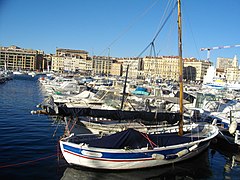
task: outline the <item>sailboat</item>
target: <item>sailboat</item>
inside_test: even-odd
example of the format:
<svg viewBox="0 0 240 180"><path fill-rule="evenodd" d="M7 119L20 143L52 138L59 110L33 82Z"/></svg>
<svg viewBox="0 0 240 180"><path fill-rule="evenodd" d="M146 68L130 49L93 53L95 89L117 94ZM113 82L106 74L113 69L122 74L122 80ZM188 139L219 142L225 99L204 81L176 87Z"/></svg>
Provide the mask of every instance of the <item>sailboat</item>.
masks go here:
<svg viewBox="0 0 240 180"><path fill-rule="evenodd" d="M178 30L179 40L178 38L179 45L180 93L180 118L177 126L165 127L157 129L151 133L147 132L141 132L131 128L112 134L104 136L91 134L92 135L80 134L76 135L72 134L60 140L60 146L64 157L69 164L97 169L118 170L124 170L146 168L170 164L192 158L207 149L212 139L218 135L218 128L214 125L203 123L195 123L184 125L183 122L183 85L182 74L183 70L182 53L181 22L181 2L178 0Z"/></svg>

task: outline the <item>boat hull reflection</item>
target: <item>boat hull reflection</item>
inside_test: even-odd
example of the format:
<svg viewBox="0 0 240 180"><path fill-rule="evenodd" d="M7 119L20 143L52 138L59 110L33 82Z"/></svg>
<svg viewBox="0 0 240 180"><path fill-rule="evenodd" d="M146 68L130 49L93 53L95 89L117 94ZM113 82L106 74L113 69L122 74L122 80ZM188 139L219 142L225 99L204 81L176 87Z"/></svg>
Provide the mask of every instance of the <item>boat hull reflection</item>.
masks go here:
<svg viewBox="0 0 240 180"><path fill-rule="evenodd" d="M97 170L75 166L67 167L61 179L61 180L82 179L92 179L90 180L99 179L111 180L114 179L157 179L186 179L184 178L193 179L205 179L212 176L211 168L210 170L208 151L207 150L202 153L196 157L185 161L180 163L172 164L168 166L151 168L146 169L142 169L127 171L115 171Z"/></svg>

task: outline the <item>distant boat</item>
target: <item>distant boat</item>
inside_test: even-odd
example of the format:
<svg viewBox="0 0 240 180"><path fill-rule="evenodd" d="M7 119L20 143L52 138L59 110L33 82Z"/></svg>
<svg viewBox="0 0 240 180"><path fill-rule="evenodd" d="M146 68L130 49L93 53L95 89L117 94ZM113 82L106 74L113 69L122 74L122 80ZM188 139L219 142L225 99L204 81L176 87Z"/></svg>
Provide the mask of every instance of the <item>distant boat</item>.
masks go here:
<svg viewBox="0 0 240 180"><path fill-rule="evenodd" d="M33 77L34 77L38 74L37 73L33 72L28 72L28 76L29 75Z"/></svg>
<svg viewBox="0 0 240 180"><path fill-rule="evenodd" d="M138 87L133 91L131 92L132 94L137 95L143 95L147 96L150 95L150 90L148 88L142 87Z"/></svg>
<svg viewBox="0 0 240 180"><path fill-rule="evenodd" d="M25 73L18 71L13 71L13 75L21 75Z"/></svg>
<svg viewBox="0 0 240 180"><path fill-rule="evenodd" d="M205 121L209 122L210 123L216 124L219 128L220 133L219 133L218 137L222 143L225 142L225 146L230 145L240 148L240 119L239 121L240 115L240 102L236 100L228 100L228 102L219 104L218 109L220 111L209 112L205 112L204 111L203 116L205 116Z"/></svg>

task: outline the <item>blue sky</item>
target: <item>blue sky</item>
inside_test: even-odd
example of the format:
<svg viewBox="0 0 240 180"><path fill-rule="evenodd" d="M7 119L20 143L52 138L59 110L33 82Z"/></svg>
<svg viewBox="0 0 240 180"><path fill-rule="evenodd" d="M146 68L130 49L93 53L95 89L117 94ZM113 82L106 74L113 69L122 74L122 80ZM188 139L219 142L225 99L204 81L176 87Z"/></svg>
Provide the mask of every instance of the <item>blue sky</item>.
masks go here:
<svg viewBox="0 0 240 180"><path fill-rule="evenodd" d="M167 5L171 1L162 0L69 0L0 0L0 46L5 46L16 45L23 48L41 49L48 53L55 53L56 47L63 48L79 49L88 51L90 55L108 55L116 57L135 57L139 55L146 46L150 43L162 24L165 10ZM183 57L195 57L198 59L206 59L207 55L207 51L200 51L200 48L240 44L240 1L236 0L182 0L183 42ZM155 48L158 55L177 55L177 8L175 10L163 28L155 42ZM214 64L217 57L222 57L233 58L236 54L240 60L240 47L236 48L222 49L211 51L210 59ZM144 55L153 55L149 48Z"/></svg>

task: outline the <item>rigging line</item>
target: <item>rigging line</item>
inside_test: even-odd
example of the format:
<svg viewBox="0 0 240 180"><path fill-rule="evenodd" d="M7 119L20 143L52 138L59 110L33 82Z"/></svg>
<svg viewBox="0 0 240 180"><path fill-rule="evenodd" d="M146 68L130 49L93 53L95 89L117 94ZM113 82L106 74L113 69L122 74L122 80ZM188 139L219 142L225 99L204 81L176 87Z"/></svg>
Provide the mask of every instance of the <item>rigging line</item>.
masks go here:
<svg viewBox="0 0 240 180"><path fill-rule="evenodd" d="M150 45L151 47L152 42L150 43L149 44L137 57L138 59L149 47Z"/></svg>
<svg viewBox="0 0 240 180"><path fill-rule="evenodd" d="M150 10L151 9L152 9L159 0L155 0L150 6L145 9L143 13L138 16L140 17L135 18L135 20L121 33L117 36L118 37L114 39L108 46L108 47L103 50L100 54L102 54L108 49L116 42L125 34L136 24L138 20L147 14Z"/></svg>
<svg viewBox="0 0 240 180"><path fill-rule="evenodd" d="M170 1L168 1L168 3L165 9L162 17L159 24L157 29L159 29L160 28L164 18L166 15L168 10L171 5L171 4L174 0ZM157 32L156 30L156 32L155 35Z"/></svg>
<svg viewBox="0 0 240 180"><path fill-rule="evenodd" d="M170 42L174 41L172 40L173 36L173 32L175 28L176 27L174 27L176 22L172 20L170 25L168 26L170 27L166 36L165 35L165 40L163 40L167 42L165 43L166 45L162 48L159 49L157 53L157 57L159 55L161 51L165 49L169 49L170 45Z"/></svg>
<svg viewBox="0 0 240 180"><path fill-rule="evenodd" d="M154 57L156 57L156 50L154 42L153 41L152 46Z"/></svg>
<svg viewBox="0 0 240 180"><path fill-rule="evenodd" d="M150 54L150 58L152 56L152 52L154 47L154 42L151 43Z"/></svg>
<svg viewBox="0 0 240 180"><path fill-rule="evenodd" d="M224 134L220 131L219 130L219 134L230 144L233 145L235 143L230 142Z"/></svg>
<svg viewBox="0 0 240 180"><path fill-rule="evenodd" d="M156 34L153 39L149 44L137 57L140 57L149 47L149 46L153 45L152 44L156 39L163 28L170 17L174 11L174 10L177 6L177 2L176 2L173 8L170 13L165 20L163 24Z"/></svg>
<svg viewBox="0 0 240 180"><path fill-rule="evenodd" d="M56 134L59 126L60 125L60 121L59 120L56 128L53 134L53 136L54 138Z"/></svg>
<svg viewBox="0 0 240 180"><path fill-rule="evenodd" d="M71 132L78 120L78 117L76 117L74 122L70 130L69 129L70 134Z"/></svg>
<svg viewBox="0 0 240 180"><path fill-rule="evenodd" d="M135 58L138 58L152 45L161 31L165 25L167 21L173 13L175 8L177 7L177 1L169 14L165 20L163 24L160 29L161 30L158 30L152 41L147 45L147 48L146 46L142 52L141 50L141 53ZM155 55L156 55L156 51L154 50L155 51ZM130 66L132 63L129 63ZM168 9L167 7L166 9ZM168 5L169 7L169 4ZM164 14L165 16L165 13Z"/></svg>
<svg viewBox="0 0 240 180"><path fill-rule="evenodd" d="M152 41L153 42L154 42L163 28L170 17L173 13L175 9L177 6L177 2L176 2L173 8L163 23L163 24L158 31L154 37Z"/></svg>
<svg viewBox="0 0 240 180"><path fill-rule="evenodd" d="M152 62L154 59L152 59L152 57L157 57L156 56L156 54L154 42L151 42L150 56L151 57L152 60L151 61L151 65L149 65L148 72L150 72L150 76L152 73ZM153 56L152 55L153 52ZM156 61L157 60L155 60L155 61Z"/></svg>
<svg viewBox="0 0 240 180"><path fill-rule="evenodd" d="M202 60L201 54L200 56L199 49L201 48L197 48L200 46L197 46L196 40L194 35L193 32L193 31L189 18L186 18L187 22L188 22L190 31L192 36L195 47L195 49L200 60L200 57ZM189 16L188 15L186 10L185 13L187 16L184 17L191 17ZM183 2L182 4L184 4Z"/></svg>

